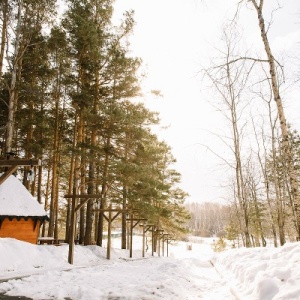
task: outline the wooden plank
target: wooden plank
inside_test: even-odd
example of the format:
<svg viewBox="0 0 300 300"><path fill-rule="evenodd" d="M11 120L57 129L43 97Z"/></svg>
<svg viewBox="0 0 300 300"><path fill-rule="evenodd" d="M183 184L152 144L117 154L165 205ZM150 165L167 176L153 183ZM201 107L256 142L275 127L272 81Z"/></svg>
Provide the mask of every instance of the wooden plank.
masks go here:
<svg viewBox="0 0 300 300"><path fill-rule="evenodd" d="M86 198L86 199L76 206L75 211L76 212L82 207L90 200L92 199L90 198Z"/></svg>
<svg viewBox="0 0 300 300"><path fill-rule="evenodd" d="M101 195L97 194L73 194L75 195L71 194L68 194L64 195L64 198L71 198L75 197L76 198L85 199L89 198L92 199L96 199L101 197Z"/></svg>
<svg viewBox="0 0 300 300"><path fill-rule="evenodd" d="M108 211L115 212L126 212L129 210L125 209L95 209L92 211L97 212L110 212Z"/></svg>
<svg viewBox="0 0 300 300"><path fill-rule="evenodd" d="M143 218L133 218L132 220L134 221L146 221L149 219ZM132 219L126 219L126 221L132 221L130 220Z"/></svg>
<svg viewBox="0 0 300 300"><path fill-rule="evenodd" d="M0 166L4 167L15 166L41 166L41 160L39 159L11 159L7 160L0 160Z"/></svg>
<svg viewBox="0 0 300 300"><path fill-rule="evenodd" d="M11 167L5 172L4 173L0 178L0 185L13 173L17 170L18 166L13 166Z"/></svg>
<svg viewBox="0 0 300 300"><path fill-rule="evenodd" d="M114 217L111 218L113 219L111 220L112 222L120 215L121 211L119 211L118 213L117 211L117 215L116 213Z"/></svg>
<svg viewBox="0 0 300 300"><path fill-rule="evenodd" d="M48 245L56 243L55 242L55 241L54 237L39 237L38 240L38 244L42 245L43 244L48 244Z"/></svg>

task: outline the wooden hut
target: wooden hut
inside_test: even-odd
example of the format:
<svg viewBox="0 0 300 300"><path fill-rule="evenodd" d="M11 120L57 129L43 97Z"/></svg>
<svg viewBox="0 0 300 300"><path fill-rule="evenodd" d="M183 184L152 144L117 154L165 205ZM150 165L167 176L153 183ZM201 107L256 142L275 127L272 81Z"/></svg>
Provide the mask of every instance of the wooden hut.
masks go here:
<svg viewBox="0 0 300 300"><path fill-rule="evenodd" d="M21 182L21 181L11 174L0 186L0 238L6 237L13 238L35 244L37 244L40 226L48 217L41 204L37 202Z"/></svg>

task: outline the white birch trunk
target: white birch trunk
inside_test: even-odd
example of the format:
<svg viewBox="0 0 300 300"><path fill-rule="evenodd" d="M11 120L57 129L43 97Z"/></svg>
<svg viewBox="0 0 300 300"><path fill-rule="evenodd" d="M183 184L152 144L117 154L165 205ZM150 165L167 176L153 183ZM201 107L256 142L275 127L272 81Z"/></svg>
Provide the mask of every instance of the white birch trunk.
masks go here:
<svg viewBox="0 0 300 300"><path fill-rule="evenodd" d="M270 70L269 71L271 78L271 83L275 104L276 102L278 116L279 118L282 137L284 152L285 150L286 155L288 171L291 189L291 194L293 199L294 209L297 215L297 205L295 205L299 201L298 196L298 184L295 173L293 165L293 160L290 142L289 141L288 128L284 111L282 100L280 94L276 70L275 65L275 59L272 53L268 39L266 30L265 23L262 12L263 10L264 0L259 0L259 6L255 0L250 0L255 8L257 13L260 31L265 50L268 60ZM295 227L299 238L300 236L300 225L299 218L298 215L295 221Z"/></svg>

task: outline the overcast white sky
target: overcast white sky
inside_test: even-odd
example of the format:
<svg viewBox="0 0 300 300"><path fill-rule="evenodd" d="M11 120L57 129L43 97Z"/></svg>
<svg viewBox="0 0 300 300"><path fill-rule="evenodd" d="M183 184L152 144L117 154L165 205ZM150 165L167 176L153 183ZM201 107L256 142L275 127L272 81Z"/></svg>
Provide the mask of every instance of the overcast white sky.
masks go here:
<svg viewBox="0 0 300 300"><path fill-rule="evenodd" d="M219 139L210 132L218 133L224 126L222 116L208 103L210 92L198 74L202 66L208 66L210 59L216 52L216 48L220 47L220 40L222 33L222 25L232 17L237 5L238 0L128 0L116 0L115 4L116 18L121 18L124 11L132 8L135 12L136 27L131 40L131 47L133 55L142 58L145 70L148 76L144 83L144 90L149 91L153 89L160 90L163 96L158 98L146 93L144 99L148 107L152 110L158 111L162 120L161 124L169 126L167 130L158 130L159 137L165 140L172 148L173 154L177 160L176 168L182 175L182 188L190 194L189 200L198 202L211 201L220 201L226 194L226 190L219 188L223 184L227 184L227 169L222 166L222 162L202 145L210 147L217 151L219 155L226 155L227 148L221 149ZM282 9L274 13L274 21L268 34L274 50L281 54L300 56L300 0L281 0ZM241 28L247 38L247 47L261 49L261 42L257 25L257 16L248 9L244 9L240 22L245 26ZM288 121L293 122L300 128L300 123L298 119L299 109L300 88L298 83L292 87L287 95L286 105L289 109L287 116ZM277 0L266 0L265 5L276 4ZM270 14L266 13L265 18L269 19Z"/></svg>

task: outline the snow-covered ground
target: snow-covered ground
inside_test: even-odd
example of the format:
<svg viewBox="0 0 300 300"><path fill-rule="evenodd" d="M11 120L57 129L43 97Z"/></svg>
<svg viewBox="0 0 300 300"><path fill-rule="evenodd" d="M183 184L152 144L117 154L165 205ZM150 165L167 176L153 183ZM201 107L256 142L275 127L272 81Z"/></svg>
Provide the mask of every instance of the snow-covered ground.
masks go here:
<svg viewBox="0 0 300 300"><path fill-rule="evenodd" d="M131 260L127 250L113 249L111 255L111 260L106 260L106 249L95 246L75 246L74 265L69 265L67 261L68 253L68 245L55 246L49 245L34 245L12 239L4 239L0 240L0 294L12 296L25 296L32 299L74 299L130 299L134 300L141 299L207 299L224 300L228 299L255 300L283 300L300 299L300 243L288 244L280 248L273 247L249 249L244 248L227 250L220 253L214 253L212 249L212 239L194 239L191 243L180 242L169 246L169 257L156 256L152 257L151 253L147 253L145 258L142 257L139 245L135 243L135 248ZM120 241L114 240L114 248Z"/></svg>

